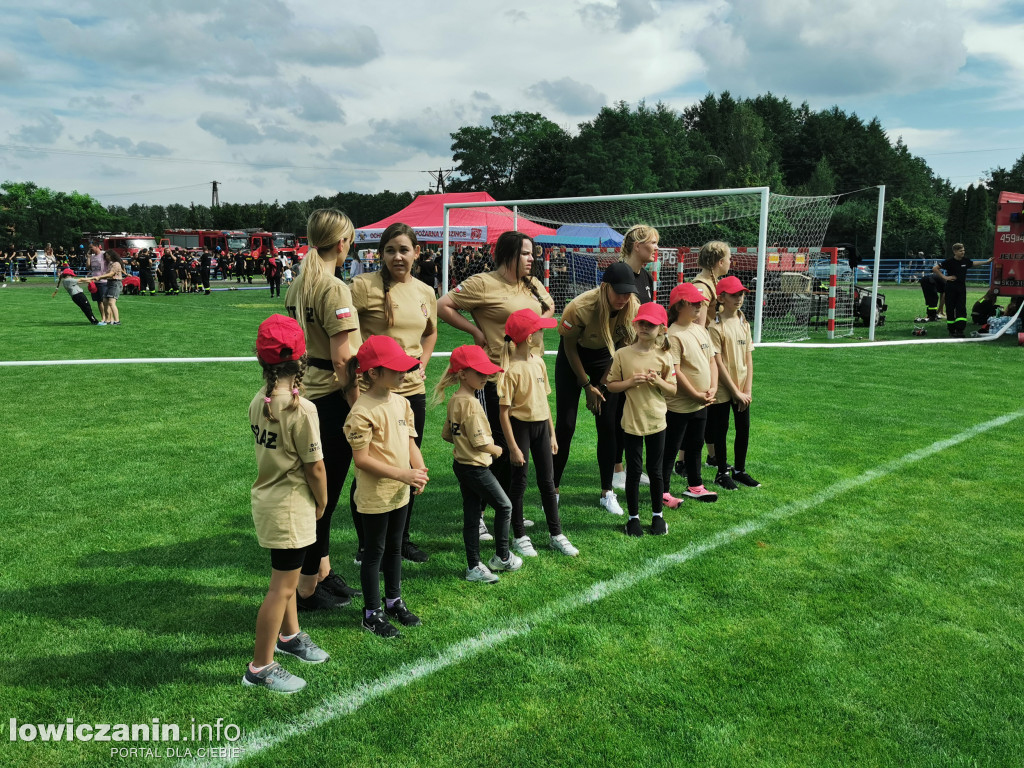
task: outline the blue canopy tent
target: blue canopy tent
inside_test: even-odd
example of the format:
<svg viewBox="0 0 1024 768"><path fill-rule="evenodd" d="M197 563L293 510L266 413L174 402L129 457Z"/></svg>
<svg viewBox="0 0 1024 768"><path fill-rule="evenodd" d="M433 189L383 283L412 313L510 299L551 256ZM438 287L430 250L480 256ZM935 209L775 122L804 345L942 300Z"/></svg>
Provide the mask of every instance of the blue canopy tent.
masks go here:
<svg viewBox="0 0 1024 768"><path fill-rule="evenodd" d="M596 247L620 247L625 237L606 223L582 223L564 225L558 228L557 233L558 237L573 237L592 241L596 238L598 242ZM573 243L585 247L583 243Z"/></svg>

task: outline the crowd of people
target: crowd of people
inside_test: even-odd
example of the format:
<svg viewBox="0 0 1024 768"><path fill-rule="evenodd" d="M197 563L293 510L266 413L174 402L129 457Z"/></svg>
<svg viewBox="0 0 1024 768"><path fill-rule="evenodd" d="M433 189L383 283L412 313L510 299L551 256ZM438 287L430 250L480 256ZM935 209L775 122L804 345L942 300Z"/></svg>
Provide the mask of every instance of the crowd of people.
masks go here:
<svg viewBox="0 0 1024 768"><path fill-rule="evenodd" d="M422 494L445 470L428 470L422 457L427 404L426 364L433 352L439 318L468 336L452 353L445 373L433 387L432 404L448 403L440 437L452 445L452 474L461 491L467 582L493 583L540 555L526 511L528 467L532 458L550 551L569 557L579 556L559 516L560 488L573 440L580 393L597 424L598 509L626 519L623 529L630 537L669 532L663 509L677 509L684 499L671 495L672 468L686 477L683 498L712 503L718 495L703 485L699 470L710 408L724 409L714 424L716 481L723 490L759 484L744 470L753 374L750 328L741 311L746 289L734 278L721 279L722 243L709 243L701 254L712 280L710 297L693 284L678 285L666 309L653 302L653 287L646 267L657 255L658 230L642 225L628 230L619 261L606 268L601 285L574 298L556 322L554 301L533 271L535 247L528 235L513 231L500 234L492 252L462 253L462 279L440 298L424 275L425 252L411 227L396 223L382 233L378 270L355 275L350 286L336 276L351 247L355 228L340 210L315 211L308 222L309 253L283 301L287 315L273 315L260 326L256 347L266 382L248 406L259 471L252 492L253 517L260 545L270 550L272 579L257 620L256 649L242 682L280 692L296 691L306 684L274 662L275 651L317 664L329 658L299 627L298 612L334 610L362 595L361 627L388 639L422 622L404 601L401 563L427 561L430 555L414 542ZM330 539L333 515L351 469L349 504L358 544L359 588L351 587L332 566ZM558 327L554 414L550 409L544 331ZM734 465L725 462L729 412L737 414ZM640 487L649 486L650 525L641 524ZM494 555L485 561L480 542L494 541ZM615 489L626 490L626 512L616 498ZM493 530L485 523L485 508L494 509ZM474 260L491 268L472 272Z"/></svg>

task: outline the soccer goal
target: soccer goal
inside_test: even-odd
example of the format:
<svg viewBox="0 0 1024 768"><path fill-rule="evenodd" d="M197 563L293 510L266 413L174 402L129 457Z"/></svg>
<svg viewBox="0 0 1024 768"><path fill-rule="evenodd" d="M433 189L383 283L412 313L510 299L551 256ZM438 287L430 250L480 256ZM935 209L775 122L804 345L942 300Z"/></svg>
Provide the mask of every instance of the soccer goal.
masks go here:
<svg viewBox="0 0 1024 768"><path fill-rule="evenodd" d="M774 194L766 187L754 188L572 198L450 203L444 205L442 284L449 290L465 271L459 263L453 270L448 236L451 210L484 207L490 215L501 211L512 218L511 226L527 231L543 249L543 259L534 261L534 274L543 280L554 298L558 313L575 296L598 285L605 268L618 258L622 234L632 225L643 223L658 228L660 260L651 266L659 302L666 304L673 285L693 278L699 270L697 255L702 244L710 240L725 240L732 248L731 274L737 275L752 292L744 307L752 326L755 341L791 341L807 338L817 331L838 335L853 333L853 274L835 249L821 247L839 196L800 197ZM468 258L460 251L456 256L460 262Z"/></svg>

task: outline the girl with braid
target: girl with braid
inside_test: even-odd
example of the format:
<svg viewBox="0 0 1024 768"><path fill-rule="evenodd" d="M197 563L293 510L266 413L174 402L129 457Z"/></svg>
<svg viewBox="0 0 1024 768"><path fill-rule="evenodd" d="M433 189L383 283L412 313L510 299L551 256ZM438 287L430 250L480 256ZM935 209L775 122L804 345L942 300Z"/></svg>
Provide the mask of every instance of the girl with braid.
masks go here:
<svg viewBox="0 0 1024 768"><path fill-rule="evenodd" d="M506 231L499 236L495 245L493 271L478 274L466 279L437 302L438 318L472 336L474 343L483 347L492 363L499 365L505 334L505 323L513 312L523 309L531 309L545 319L554 316L554 302L541 281L530 275L533 259L533 242L526 234L516 231ZM495 383L488 380L483 390L483 402L495 441L503 450L492 469L503 490L509 492L511 473L507 447L500 420L499 399ZM543 335L537 334L531 349L537 356L544 356ZM481 520L481 535L490 538ZM468 312L473 321L464 316L463 312Z"/></svg>
<svg viewBox="0 0 1024 768"><path fill-rule="evenodd" d="M403 396L412 408L416 434L414 438L417 446L422 445L426 408L426 367L434 350L437 337L437 300L431 288L413 276L412 269L420 255L420 247L413 229L404 223L395 223L386 228L380 239L381 270L362 274L353 279L351 286L353 305L359 316L363 341L373 335L389 336L397 342L406 354L419 360L419 367L407 375L393 393ZM402 539L402 557L411 562L421 563L428 561L428 555L411 542L409 534L415 495L409 501ZM359 540L357 561L361 562L364 541L361 520L355 501L355 482L350 489L352 514ZM359 384L363 392L369 385L364 378Z"/></svg>
<svg viewBox="0 0 1024 768"><path fill-rule="evenodd" d="M308 552L316 544L316 521L322 517L327 499L327 483L321 447L319 423L315 406L300 395L306 364L306 346L302 331L296 320L274 314L260 325L257 340L257 354L266 384L249 405L249 422L254 436L258 475L251 492L252 514L260 546L270 550L271 570L270 586L258 613L254 656L241 683L280 693L292 693L305 687L305 681L289 673L273 660L276 651L293 656L306 663L322 663L330 658L299 627L297 615L297 591Z"/></svg>
<svg viewBox="0 0 1024 768"><path fill-rule="evenodd" d="M305 378L306 391L318 414L323 436L324 463L327 471L328 493L324 514L316 523L316 547L310 550L302 568L304 579L300 581L298 605L299 610L319 610L340 607L359 594L332 570L329 557L330 523L352 460L352 451L342 432L343 426L358 393L357 387L347 393L342 390L348 381L346 366L361 343L358 319L348 287L333 275L339 260L343 261L353 240L354 228L349 218L337 209L318 209L310 215L307 225L309 248L301 273L285 294L285 304L288 312L303 328L309 353L309 370Z"/></svg>

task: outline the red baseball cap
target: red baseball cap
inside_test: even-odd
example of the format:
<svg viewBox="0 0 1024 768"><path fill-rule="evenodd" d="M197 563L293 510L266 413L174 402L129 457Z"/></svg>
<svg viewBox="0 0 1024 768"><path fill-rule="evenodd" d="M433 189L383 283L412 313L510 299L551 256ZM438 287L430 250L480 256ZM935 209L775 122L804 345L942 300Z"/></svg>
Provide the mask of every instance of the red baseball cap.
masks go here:
<svg viewBox="0 0 1024 768"><path fill-rule="evenodd" d="M745 288L738 277L730 275L719 280L716 286L716 292L719 294L725 293L730 294L735 294L743 292L749 292L749 289Z"/></svg>
<svg viewBox="0 0 1024 768"><path fill-rule="evenodd" d="M61 273L62 276L75 276L75 272L69 268L68 269L64 269Z"/></svg>
<svg viewBox="0 0 1024 768"><path fill-rule="evenodd" d="M363 372L380 367L395 371L407 372L419 367L420 361L406 354L396 340L388 336L378 335L372 335L365 340L357 351L358 371Z"/></svg>
<svg viewBox="0 0 1024 768"><path fill-rule="evenodd" d="M467 368L484 375L490 375L504 371L501 367L491 362L482 348L474 345L463 345L453 350L450 360L449 372L454 373Z"/></svg>
<svg viewBox="0 0 1024 768"><path fill-rule="evenodd" d="M644 320L654 325L668 325L666 309L656 302L647 302L640 306L633 322Z"/></svg>
<svg viewBox="0 0 1024 768"><path fill-rule="evenodd" d="M543 318L530 308L525 308L510 314L506 321L505 328L505 334L519 345L533 333L544 328L555 328L558 324L554 318Z"/></svg>
<svg viewBox="0 0 1024 768"><path fill-rule="evenodd" d="M273 365L298 359L306 353L306 346L303 331L298 322L293 318L278 314L274 314L261 323L259 327L256 346L259 359L268 364Z"/></svg>
<svg viewBox="0 0 1024 768"><path fill-rule="evenodd" d="M669 305L672 306L681 301L686 301L697 305L703 302L707 299L693 283L680 283L673 288L670 295Z"/></svg>

